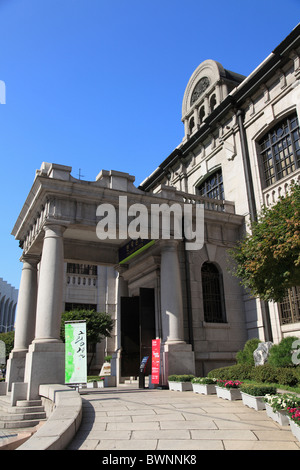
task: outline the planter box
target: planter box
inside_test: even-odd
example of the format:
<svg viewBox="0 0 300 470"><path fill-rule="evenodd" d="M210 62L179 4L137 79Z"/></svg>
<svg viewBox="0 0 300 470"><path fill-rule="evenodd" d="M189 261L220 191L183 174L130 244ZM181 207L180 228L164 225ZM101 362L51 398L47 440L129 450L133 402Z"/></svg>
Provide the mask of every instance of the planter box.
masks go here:
<svg viewBox="0 0 300 470"><path fill-rule="evenodd" d="M86 388L104 388L104 382L103 380L101 381L95 381L89 382L86 384Z"/></svg>
<svg viewBox="0 0 300 470"><path fill-rule="evenodd" d="M208 384L192 383L193 392L207 395L212 394L216 394L216 386L213 384Z"/></svg>
<svg viewBox="0 0 300 470"><path fill-rule="evenodd" d="M192 386L191 382L168 382L169 388L170 390L175 391L190 391L192 390Z"/></svg>
<svg viewBox="0 0 300 470"><path fill-rule="evenodd" d="M274 420L276 422L283 426L289 425L289 418L286 411L282 410L283 411L273 411L272 407L267 403L265 403L265 407L267 414L267 416Z"/></svg>
<svg viewBox="0 0 300 470"><path fill-rule="evenodd" d="M240 389L236 388L226 389L228 388L216 386L216 392L218 397L229 400L237 400L242 398L241 395Z"/></svg>
<svg viewBox="0 0 300 470"><path fill-rule="evenodd" d="M300 443L300 426L297 425L294 421L289 418L289 422L292 434L297 438Z"/></svg>
<svg viewBox="0 0 300 470"><path fill-rule="evenodd" d="M266 409L265 408L265 403L263 400L264 397L262 396L256 396L250 395L242 391L241 390L242 401L243 399L243 404L251 408L253 408L257 411Z"/></svg>
<svg viewBox="0 0 300 470"><path fill-rule="evenodd" d="M96 386L94 382L87 382L86 387L87 388L95 388Z"/></svg>

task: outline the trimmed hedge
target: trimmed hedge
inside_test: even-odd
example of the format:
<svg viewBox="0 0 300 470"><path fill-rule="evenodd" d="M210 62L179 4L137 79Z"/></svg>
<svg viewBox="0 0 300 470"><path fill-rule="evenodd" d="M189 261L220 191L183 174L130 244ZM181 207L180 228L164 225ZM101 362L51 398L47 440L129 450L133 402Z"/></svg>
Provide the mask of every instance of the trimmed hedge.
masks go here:
<svg viewBox="0 0 300 470"><path fill-rule="evenodd" d="M269 395L274 395L278 392L275 386L270 386L262 384L253 385L251 384L244 384L240 387L241 392L247 393L248 395L255 396L264 396L268 394Z"/></svg>
<svg viewBox="0 0 300 470"><path fill-rule="evenodd" d="M300 383L300 366L292 367L275 367L267 363L260 366L250 366L247 364L237 364L232 366L211 370L207 375L208 377L226 380L253 380L259 383L277 383L289 386L294 386Z"/></svg>
<svg viewBox="0 0 300 470"><path fill-rule="evenodd" d="M232 366L215 369L209 372L207 376L211 378L215 378L223 380L251 380L253 372L254 366L246 364L237 364Z"/></svg>
<svg viewBox="0 0 300 470"><path fill-rule="evenodd" d="M172 375L168 376L168 381L173 382L191 382L191 381L194 377L194 375L191 375L186 374L182 375Z"/></svg>

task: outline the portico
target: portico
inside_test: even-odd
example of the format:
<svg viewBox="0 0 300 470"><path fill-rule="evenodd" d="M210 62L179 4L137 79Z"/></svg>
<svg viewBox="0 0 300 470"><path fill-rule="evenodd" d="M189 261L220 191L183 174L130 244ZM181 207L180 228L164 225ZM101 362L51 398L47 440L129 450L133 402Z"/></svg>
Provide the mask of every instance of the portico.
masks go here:
<svg viewBox="0 0 300 470"><path fill-rule="evenodd" d="M217 252L209 248L210 231L219 224L223 226L222 241L215 238L215 245L235 243L244 218L235 214L233 205L224 201L214 201L218 210L211 210L213 201L179 192L174 188L163 186L155 193L146 193L133 185L134 178L128 174L112 171L102 171L93 182L78 180L71 176L71 167L54 164L44 163L36 173L35 180L13 230L13 234L23 249L21 260L23 264L17 315L14 349L10 355L7 374L8 390L22 395L29 400L37 397L40 383L64 383L64 345L60 339L60 328L61 314L64 310L63 295L63 267L66 262L112 266L118 271L116 302L113 361L112 368L117 384L122 379L126 346L123 334L125 328L123 323L125 299L139 299L138 314L133 325L142 331L136 343L138 361L141 354L149 348L151 339L160 338L162 347L162 382L166 383L167 376L172 373L195 373L195 345L191 344L189 333L198 321L187 314L187 295L193 300L191 308L197 309L196 292L188 293L187 278L184 274L185 244L182 238L164 239L160 237L121 263L118 251L129 241L122 239L99 239L96 232L97 222L97 207L101 204L110 204L118 210L119 196L127 196L128 206L139 203L149 208L153 204L205 204L205 245L191 256L208 258ZM244 342L244 336L242 332L237 341ZM133 310L127 314L133 321ZM121 229L117 218L117 233Z"/></svg>

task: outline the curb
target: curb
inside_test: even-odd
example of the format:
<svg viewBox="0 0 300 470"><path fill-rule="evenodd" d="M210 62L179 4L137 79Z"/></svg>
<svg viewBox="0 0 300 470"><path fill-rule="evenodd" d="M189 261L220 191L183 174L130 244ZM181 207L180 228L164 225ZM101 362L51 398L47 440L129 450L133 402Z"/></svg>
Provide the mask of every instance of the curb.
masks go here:
<svg viewBox="0 0 300 470"><path fill-rule="evenodd" d="M74 437L80 426L82 417L82 400L78 392L65 385L54 384L48 385L40 385L39 392L40 396L44 398L48 406L52 411L48 419L38 431L16 450L64 450Z"/></svg>

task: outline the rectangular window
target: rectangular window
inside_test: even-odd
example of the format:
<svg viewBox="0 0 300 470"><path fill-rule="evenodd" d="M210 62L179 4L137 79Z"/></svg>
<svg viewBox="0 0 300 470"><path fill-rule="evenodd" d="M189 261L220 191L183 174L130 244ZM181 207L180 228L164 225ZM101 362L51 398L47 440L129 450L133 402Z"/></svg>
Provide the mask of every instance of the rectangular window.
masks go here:
<svg viewBox="0 0 300 470"><path fill-rule="evenodd" d="M279 308L280 324L282 325L300 322L300 286L296 286L287 290L287 294L283 300L283 301L278 304Z"/></svg>
<svg viewBox="0 0 300 470"><path fill-rule="evenodd" d="M269 186L279 180L289 175L300 167L300 142L299 125L296 113L290 117L282 121L269 131L259 142L261 153L261 157L263 165L264 179L267 186Z"/></svg>

